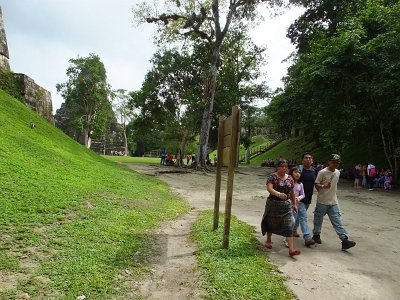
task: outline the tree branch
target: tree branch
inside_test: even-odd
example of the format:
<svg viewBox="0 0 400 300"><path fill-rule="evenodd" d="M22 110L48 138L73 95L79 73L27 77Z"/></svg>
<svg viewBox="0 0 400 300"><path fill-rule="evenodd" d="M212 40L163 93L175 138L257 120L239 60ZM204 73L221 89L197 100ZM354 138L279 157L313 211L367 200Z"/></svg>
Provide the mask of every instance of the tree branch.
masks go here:
<svg viewBox="0 0 400 300"><path fill-rule="evenodd" d="M175 14L168 15L164 14L162 14L158 17L150 17L145 19L147 23L158 23L156 22L161 21L165 24L163 25L168 25L169 21L172 20L187 19L187 17L181 15Z"/></svg>
<svg viewBox="0 0 400 300"><path fill-rule="evenodd" d="M208 42L212 42L212 37L207 34L204 32L200 30L193 28L193 30L188 31L183 34L184 36L188 36L192 34L192 33L196 33L197 34L201 37L200 38L207 40Z"/></svg>

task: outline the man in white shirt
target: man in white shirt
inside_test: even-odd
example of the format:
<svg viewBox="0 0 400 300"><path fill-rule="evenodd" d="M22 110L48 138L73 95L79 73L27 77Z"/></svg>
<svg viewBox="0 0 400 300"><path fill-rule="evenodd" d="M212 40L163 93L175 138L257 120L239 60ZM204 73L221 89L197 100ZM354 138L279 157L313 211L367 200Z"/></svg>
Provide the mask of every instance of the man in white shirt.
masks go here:
<svg viewBox="0 0 400 300"><path fill-rule="evenodd" d="M342 242L342 250L346 250L357 245L354 241L349 240L349 236L345 228L342 223L340 208L338 204L337 194L337 186L339 179L340 173L337 168L341 161L341 157L337 154L331 154L328 162L328 166L319 172L315 181L315 186L318 192L317 201L314 213L314 226L312 239L318 244L322 243L320 236L324 216L328 214L332 225Z"/></svg>

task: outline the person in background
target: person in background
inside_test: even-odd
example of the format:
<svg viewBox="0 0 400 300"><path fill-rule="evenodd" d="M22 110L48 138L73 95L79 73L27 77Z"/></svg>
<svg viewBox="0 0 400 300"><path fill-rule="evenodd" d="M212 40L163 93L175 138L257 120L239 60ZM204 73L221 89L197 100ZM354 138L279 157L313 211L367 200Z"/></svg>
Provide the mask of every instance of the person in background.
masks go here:
<svg viewBox="0 0 400 300"><path fill-rule="evenodd" d="M169 153L166 159L165 165L166 165L169 166L167 165L173 166L174 164L174 157L172 153Z"/></svg>
<svg viewBox="0 0 400 300"><path fill-rule="evenodd" d="M390 190L392 186L392 181L393 179L392 174L389 169L388 171L387 169L385 176L384 186L385 190Z"/></svg>
<svg viewBox="0 0 400 300"><path fill-rule="evenodd" d="M161 158L160 165L165 165L166 163L166 159L167 155L165 150L166 149L162 150L160 154Z"/></svg>
<svg viewBox="0 0 400 300"><path fill-rule="evenodd" d="M367 187L367 164L363 164L361 170L362 181L361 184L362 187Z"/></svg>
<svg viewBox="0 0 400 300"><path fill-rule="evenodd" d="M327 213L331 222L331 223L337 234L342 242L342 250L346 250L355 246L356 244L354 241L350 240L347 231L343 225L341 217L341 213L337 197L337 186L340 174L338 167L341 161L341 157L337 154L331 154L328 161L328 166L319 172L315 181L315 186L318 192L317 202L314 213L314 226L312 239L318 244L323 244L320 236L322 228L323 218Z"/></svg>
<svg viewBox="0 0 400 300"><path fill-rule="evenodd" d="M265 209L261 224L261 230L263 235L267 234L267 241L265 242L265 246L268 250L272 248L272 242L271 238L273 233L287 238L290 256L299 255L301 251L294 249L293 232L294 221L292 211L298 212L293 188L294 184L293 178L287 174L288 166L288 162L283 159L278 160L277 171L268 176L266 184L269 195L266 201Z"/></svg>
<svg viewBox="0 0 400 300"><path fill-rule="evenodd" d="M361 175L361 168L362 168L360 163L359 163L355 166L354 173L354 188L358 189L359 187L360 189L360 180L362 176Z"/></svg>

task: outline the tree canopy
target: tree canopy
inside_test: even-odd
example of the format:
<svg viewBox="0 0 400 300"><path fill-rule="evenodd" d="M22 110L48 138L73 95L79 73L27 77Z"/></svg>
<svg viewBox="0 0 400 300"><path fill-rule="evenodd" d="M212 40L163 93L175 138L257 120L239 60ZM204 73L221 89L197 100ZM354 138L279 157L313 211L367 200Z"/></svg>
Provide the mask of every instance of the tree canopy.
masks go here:
<svg viewBox="0 0 400 300"><path fill-rule="evenodd" d="M316 32L314 24L321 24L318 30L319 34L306 35L308 40L305 47L302 39L295 40L300 48L295 60L286 77L284 90L276 95L268 108L268 112L281 132L288 132L294 123L298 127L306 128L308 132L312 132L317 141L325 148L339 151L347 146L354 136L365 136L373 144L379 143L386 156L389 166L397 178L399 174L400 130L400 103L399 88L400 58L398 54L400 50L400 3L396 1L369 0L352 2L357 5L358 11L344 10L335 16L334 27L322 26L327 20L327 15L322 14L316 17L303 32ZM301 1L310 6L310 11L323 11L324 5L328 5L331 1ZM310 14L309 10L299 20L306 18Z"/></svg>
<svg viewBox="0 0 400 300"><path fill-rule="evenodd" d="M110 91L107 81L106 71L104 65L96 54L90 54L87 58L78 57L70 60L70 65L67 69L66 73L69 79L64 83L57 84L57 91L60 92L65 101L66 108L68 112L68 121L69 127L77 130L83 137L83 144L89 148L92 136L100 136L106 128L106 123L113 118L113 114L111 104L109 99Z"/></svg>
<svg viewBox="0 0 400 300"><path fill-rule="evenodd" d="M139 22L155 23L159 25L162 39L173 40L177 39L200 40L205 42L209 51L208 68L205 78L203 80L203 108L202 121L200 131L200 138L198 156L199 163L204 166L207 153L212 117L214 110L214 103L220 58L221 48L232 24L239 23L243 21L255 19L257 6L263 2L272 5L281 5L283 1L279 0L256 0L252 1L242 0L218 1L219 0L205 1L186 0L182 1L166 1L164 7L160 9L157 5L160 2L154 2L154 7L152 7L145 2L137 7L134 11L136 18Z"/></svg>
<svg viewBox="0 0 400 300"><path fill-rule="evenodd" d="M163 137L163 142L168 148L172 146L184 153L186 143L199 134L204 107L203 96L203 84L208 72L208 62L210 51L205 43L197 41L190 46L179 49L159 49L151 61L153 66L146 76L145 81L140 90L132 94L132 103L140 112L132 128L139 131L142 123L151 123L150 127L162 131ZM249 38L244 26L231 32L221 50L220 65L220 74L218 78L215 99L217 100L211 120L212 124L210 143L212 147L216 146L218 117L222 115L229 115L232 105L246 105L255 99L264 97L267 93L266 85L262 82L256 82L262 74L260 70L263 60L263 49L255 45ZM146 134L147 127L141 131ZM156 118L157 122L153 122Z"/></svg>

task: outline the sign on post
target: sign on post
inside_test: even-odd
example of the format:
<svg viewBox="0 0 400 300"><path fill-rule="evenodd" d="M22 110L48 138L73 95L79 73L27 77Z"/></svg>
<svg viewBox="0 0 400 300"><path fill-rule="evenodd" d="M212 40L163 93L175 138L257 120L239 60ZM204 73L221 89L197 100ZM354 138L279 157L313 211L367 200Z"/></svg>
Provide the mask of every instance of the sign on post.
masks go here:
<svg viewBox="0 0 400 300"><path fill-rule="evenodd" d="M221 170L222 166L228 166L227 190L225 208L224 235L223 236L223 248L227 249L229 245L232 199L233 191L234 171L238 161L239 140L240 120L241 119L239 106L234 106L232 109L232 115L225 119L222 117L219 118L218 143L217 154L217 170L216 174L215 197L213 230L218 229L219 209L221 182Z"/></svg>

